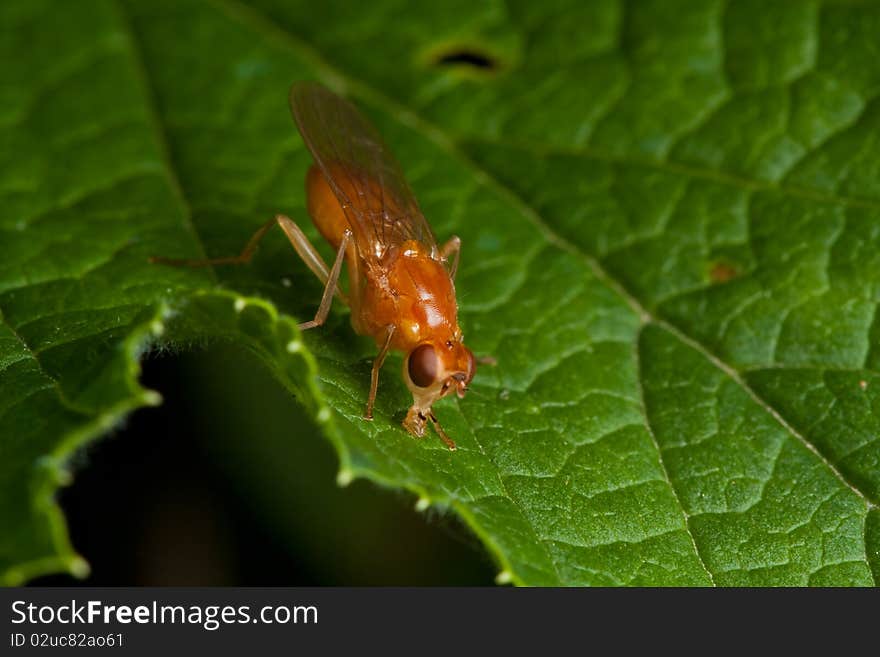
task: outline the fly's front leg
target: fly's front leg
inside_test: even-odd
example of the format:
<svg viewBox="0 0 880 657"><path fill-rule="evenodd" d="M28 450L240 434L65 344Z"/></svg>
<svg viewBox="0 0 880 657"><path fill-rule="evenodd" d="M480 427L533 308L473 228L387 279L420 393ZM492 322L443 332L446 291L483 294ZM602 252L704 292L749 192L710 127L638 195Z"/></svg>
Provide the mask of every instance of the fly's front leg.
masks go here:
<svg viewBox="0 0 880 657"><path fill-rule="evenodd" d="M328 274L325 287L320 304L316 312L314 319L300 324L298 327L301 331L320 326L324 323L329 312L334 294L337 292L338 285L338 281L348 244L352 238L352 231L348 228L344 233L338 249L334 263Z"/></svg>
<svg viewBox="0 0 880 657"><path fill-rule="evenodd" d="M366 409L364 415L364 419L369 420L373 420L373 406L377 392L379 375L380 370L390 348L391 340L396 328L393 324L386 327L386 337L385 341L373 363L371 373L371 384Z"/></svg>
<svg viewBox="0 0 880 657"><path fill-rule="evenodd" d="M449 450L454 451L457 449L455 442L446 434L432 410L426 415L432 423L438 435L448 448Z"/></svg>
<svg viewBox="0 0 880 657"><path fill-rule="evenodd" d="M447 261L452 257L452 262L449 270L451 279L454 281L456 275L460 257L461 241L457 235L453 235L441 246L441 256ZM477 364L494 366L497 365L497 360L491 356L476 357Z"/></svg>
<svg viewBox="0 0 880 657"><path fill-rule="evenodd" d="M459 236L454 235L441 246L441 255L443 259L448 261L451 256L452 262L449 270L450 276L454 281L459 262L461 243Z"/></svg>

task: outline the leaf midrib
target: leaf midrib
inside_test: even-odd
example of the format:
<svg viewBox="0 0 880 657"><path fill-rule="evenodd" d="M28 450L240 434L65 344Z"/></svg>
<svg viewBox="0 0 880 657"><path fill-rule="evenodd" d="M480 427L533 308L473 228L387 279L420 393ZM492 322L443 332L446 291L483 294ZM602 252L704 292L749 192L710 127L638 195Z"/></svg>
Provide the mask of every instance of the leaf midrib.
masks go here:
<svg viewBox="0 0 880 657"><path fill-rule="evenodd" d="M686 529L696 555L712 586L717 586L712 573L705 561L699 547L695 536L690 526L690 520L691 516L686 510L681 502L677 489L673 484L664 459L662 450L649 420L642 381L641 372L641 359L639 347L640 335L635 337L633 349L637 367L637 382L641 412L645 422L646 430L657 452L658 461L664 477L669 486L676 503L680 509L683 515ZM640 328L640 333L647 324L643 324Z"/></svg>

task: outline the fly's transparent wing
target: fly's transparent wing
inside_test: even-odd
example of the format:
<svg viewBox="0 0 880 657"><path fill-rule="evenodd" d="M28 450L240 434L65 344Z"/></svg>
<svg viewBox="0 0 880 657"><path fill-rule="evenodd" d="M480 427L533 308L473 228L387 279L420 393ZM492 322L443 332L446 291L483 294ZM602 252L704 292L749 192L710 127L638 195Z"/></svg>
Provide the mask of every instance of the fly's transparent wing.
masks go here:
<svg viewBox="0 0 880 657"><path fill-rule="evenodd" d="M303 82L292 85L289 98L292 113L304 141L344 210L362 257L371 261L379 260L390 247L400 246L408 240L415 240L425 245L430 253L437 254L436 238L421 211L396 159L391 155L375 128L351 103L315 82Z"/></svg>

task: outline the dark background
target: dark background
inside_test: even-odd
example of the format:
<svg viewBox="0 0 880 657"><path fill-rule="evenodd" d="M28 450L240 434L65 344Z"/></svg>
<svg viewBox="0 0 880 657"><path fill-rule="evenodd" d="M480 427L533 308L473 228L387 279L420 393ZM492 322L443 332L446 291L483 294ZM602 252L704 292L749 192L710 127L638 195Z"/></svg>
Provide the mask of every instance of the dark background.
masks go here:
<svg viewBox="0 0 880 657"><path fill-rule="evenodd" d="M142 384L163 394L163 405L134 412L120 429L76 456L74 483L60 492L60 503L67 517L73 545L91 564L92 575L81 583L88 585L437 585L491 584L497 570L478 542L452 514L431 508L425 514L414 511L414 496L357 480L344 489L336 486L337 459L331 447L291 397L252 356L239 347L218 344L185 354L151 354L143 362ZM67 575L34 579L33 585L70 585L78 582Z"/></svg>

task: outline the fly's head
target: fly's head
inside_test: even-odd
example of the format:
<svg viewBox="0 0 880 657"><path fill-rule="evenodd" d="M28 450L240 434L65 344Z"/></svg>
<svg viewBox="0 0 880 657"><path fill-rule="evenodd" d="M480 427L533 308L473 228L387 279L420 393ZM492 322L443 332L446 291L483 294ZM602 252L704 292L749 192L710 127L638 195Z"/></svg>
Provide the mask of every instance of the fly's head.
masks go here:
<svg viewBox="0 0 880 657"><path fill-rule="evenodd" d="M429 419L441 432L431 409L436 401L454 392L460 398L464 396L476 371L476 362L473 354L462 342L460 333L445 340L422 342L410 351L405 360L403 371L404 379L413 396L414 402L403 425L412 434L420 437L424 435L426 423Z"/></svg>

